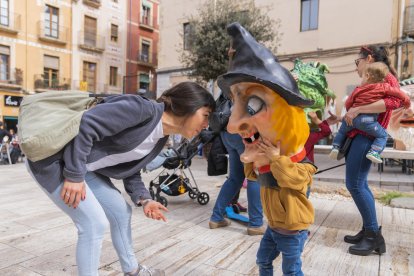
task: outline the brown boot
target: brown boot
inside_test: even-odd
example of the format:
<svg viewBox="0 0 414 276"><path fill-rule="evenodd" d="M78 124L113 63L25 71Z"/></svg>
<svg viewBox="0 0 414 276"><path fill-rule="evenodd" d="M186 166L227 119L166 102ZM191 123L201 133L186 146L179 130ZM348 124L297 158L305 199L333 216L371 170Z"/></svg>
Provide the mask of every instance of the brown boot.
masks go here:
<svg viewBox="0 0 414 276"><path fill-rule="evenodd" d="M214 229L218 228L225 227L229 226L231 223L230 219L224 218L225 219L219 222L217 222L209 221L209 227L210 229Z"/></svg>
<svg viewBox="0 0 414 276"><path fill-rule="evenodd" d="M266 227L264 226L260 226L262 227L248 227L247 230L247 234L252 236L255 235L264 235L265 231L266 231Z"/></svg>

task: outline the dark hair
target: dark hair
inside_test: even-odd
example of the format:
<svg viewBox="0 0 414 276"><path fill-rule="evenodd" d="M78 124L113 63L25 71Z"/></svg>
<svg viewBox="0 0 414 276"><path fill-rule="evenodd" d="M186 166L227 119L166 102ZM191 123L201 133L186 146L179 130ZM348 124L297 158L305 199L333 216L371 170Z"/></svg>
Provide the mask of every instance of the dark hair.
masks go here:
<svg viewBox="0 0 414 276"><path fill-rule="evenodd" d="M203 107L207 107L214 111L215 107L215 102L213 96L204 88L198 84L193 82L182 82L165 91L157 100L157 102L163 102L165 106L165 111L173 114L179 117L191 116L199 109Z"/></svg>
<svg viewBox="0 0 414 276"><path fill-rule="evenodd" d="M391 64L388 55L388 51L386 47L382 46L376 46L372 45L370 46L365 46L361 47L359 55L360 54L362 57L367 58L369 54L370 55L372 56L375 62L382 62L386 64L392 74L397 78L397 73Z"/></svg>

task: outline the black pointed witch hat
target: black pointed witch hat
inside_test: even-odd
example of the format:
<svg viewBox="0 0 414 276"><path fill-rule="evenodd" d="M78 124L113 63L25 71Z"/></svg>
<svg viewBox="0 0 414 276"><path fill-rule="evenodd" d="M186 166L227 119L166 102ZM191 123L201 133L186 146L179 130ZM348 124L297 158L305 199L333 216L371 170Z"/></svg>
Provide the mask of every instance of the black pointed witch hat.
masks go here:
<svg viewBox="0 0 414 276"><path fill-rule="evenodd" d="M231 86L238 83L247 82L259 83L269 88L277 93L291 105L303 107L311 106L313 101L305 98L299 91L297 84L293 77L287 69L281 66L276 57L265 47L257 42L248 31L237 22L231 24L227 26L227 31L232 40L232 57L229 66L228 72L218 77L218 85L225 94L229 93Z"/></svg>

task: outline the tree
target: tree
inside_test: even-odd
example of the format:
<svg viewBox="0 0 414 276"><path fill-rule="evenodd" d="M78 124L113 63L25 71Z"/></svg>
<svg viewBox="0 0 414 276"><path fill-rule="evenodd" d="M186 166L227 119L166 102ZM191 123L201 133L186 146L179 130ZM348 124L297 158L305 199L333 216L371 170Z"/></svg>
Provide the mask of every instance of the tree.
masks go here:
<svg viewBox="0 0 414 276"><path fill-rule="evenodd" d="M214 1L206 0L204 4L199 7L197 16L191 16L188 20L187 30L182 34L185 45L181 49L181 61L185 67L190 69L189 75L196 78L199 82L207 82L216 78L227 71L228 61L228 57L227 53L229 48L230 39L226 31L227 25L234 22L238 22L251 33L254 38L259 42L265 45L275 53L282 34L278 32L280 25L280 20L275 20L270 18L265 11L256 7L253 0L245 1L220 0Z"/></svg>

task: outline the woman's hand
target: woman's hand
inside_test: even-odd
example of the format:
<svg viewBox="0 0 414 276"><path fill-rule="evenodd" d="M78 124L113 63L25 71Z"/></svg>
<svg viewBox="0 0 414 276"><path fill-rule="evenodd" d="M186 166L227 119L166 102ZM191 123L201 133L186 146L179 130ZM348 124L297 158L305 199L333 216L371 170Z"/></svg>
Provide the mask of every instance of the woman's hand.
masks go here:
<svg viewBox="0 0 414 276"><path fill-rule="evenodd" d="M268 139L264 138L260 141L259 140L258 146L261 152L264 154L271 160L280 156L280 141L277 141L276 145L273 145Z"/></svg>
<svg viewBox="0 0 414 276"><path fill-rule="evenodd" d="M359 115L359 111L357 107L353 107L348 110L349 111L345 114L344 119L345 121L348 126L353 126L353 119L354 119Z"/></svg>
<svg viewBox="0 0 414 276"><path fill-rule="evenodd" d="M77 208L77 207L82 199L83 201L86 197L86 190L84 182L72 182L68 180L65 180L60 195L65 204L69 206L69 207L73 206L73 208Z"/></svg>
<svg viewBox="0 0 414 276"><path fill-rule="evenodd" d="M149 202L145 203L143 203L143 210L145 215L149 218L151 218L155 220L162 220L165 222L167 221L162 211L164 211L168 212L168 209L164 206L158 202L151 200Z"/></svg>

